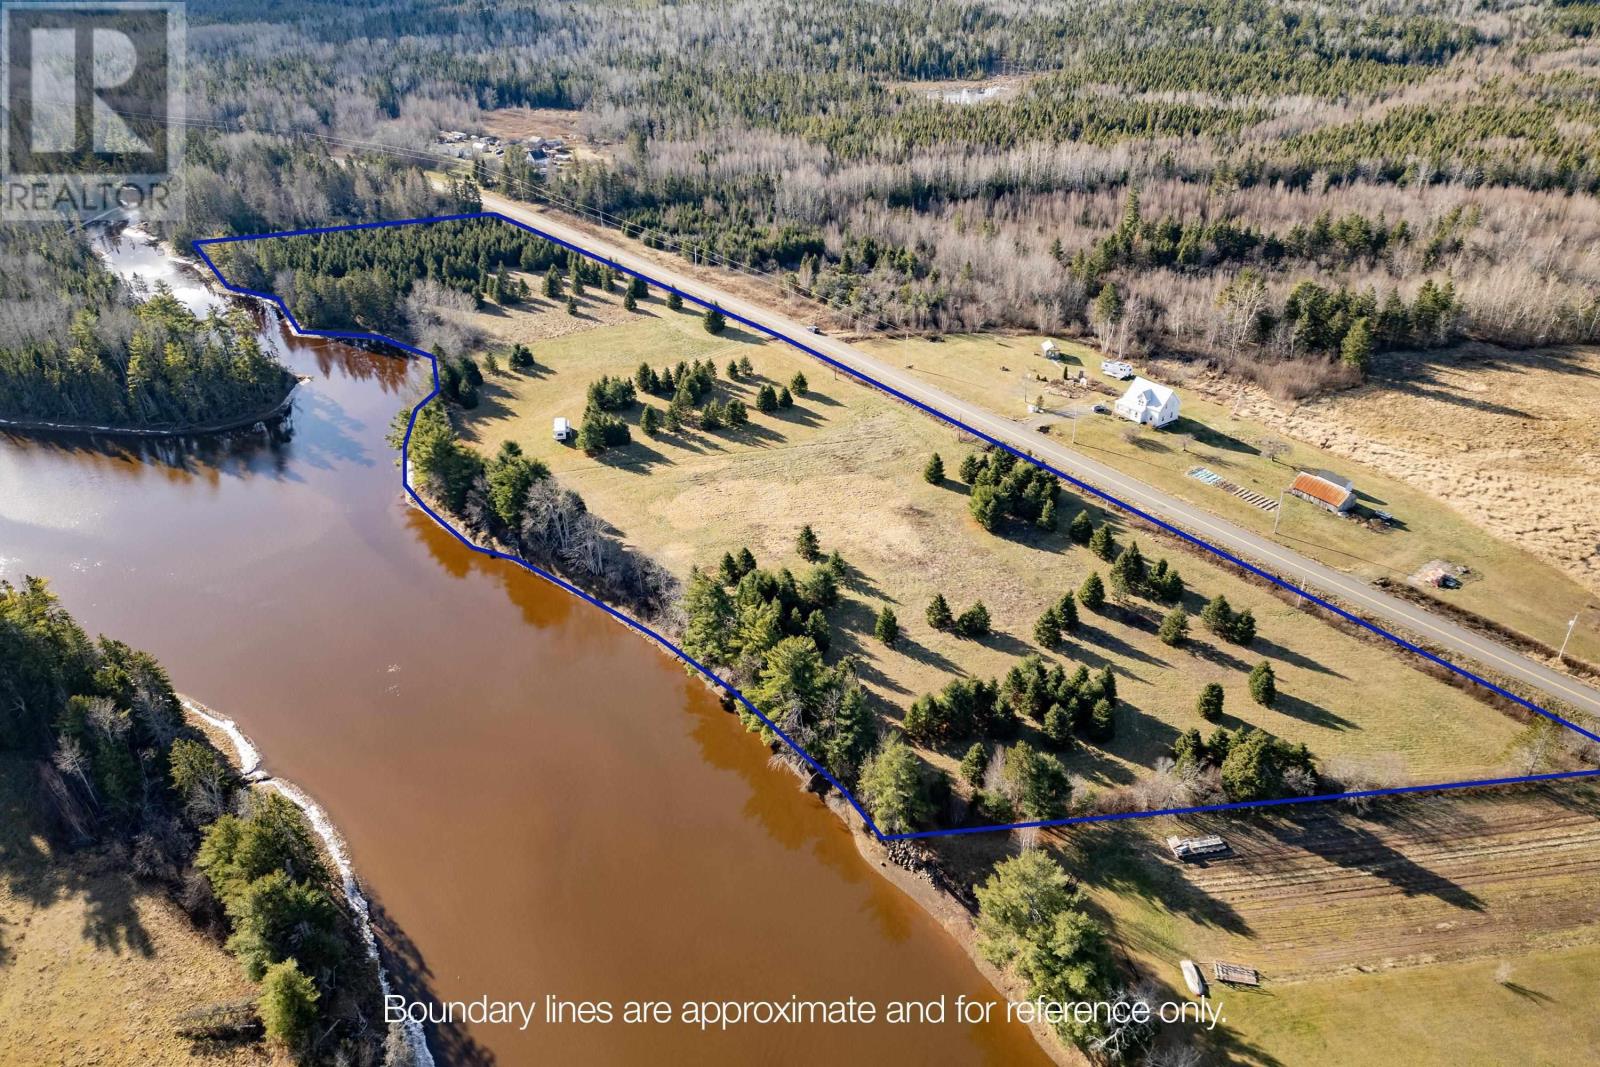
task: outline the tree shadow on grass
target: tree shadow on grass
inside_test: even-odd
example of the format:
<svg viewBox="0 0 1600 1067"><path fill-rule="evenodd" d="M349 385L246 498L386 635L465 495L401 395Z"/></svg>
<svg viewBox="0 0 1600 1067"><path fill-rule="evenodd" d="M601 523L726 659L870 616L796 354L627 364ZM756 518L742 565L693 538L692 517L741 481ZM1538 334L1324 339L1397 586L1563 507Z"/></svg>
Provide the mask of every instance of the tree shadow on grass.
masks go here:
<svg viewBox="0 0 1600 1067"><path fill-rule="evenodd" d="M1250 647L1259 651L1265 658L1272 659L1306 670L1338 678L1345 678L1345 675L1285 646L1259 636Z"/></svg>
<svg viewBox="0 0 1600 1067"><path fill-rule="evenodd" d="M1091 644L1096 648L1125 659L1157 667L1166 668L1171 666L1169 661L1145 652L1109 630L1089 623L1085 621L1078 630L1068 636L1077 645Z"/></svg>
<svg viewBox="0 0 1600 1067"><path fill-rule="evenodd" d="M65 828L49 812L37 762L22 755L9 755L0 761L0 775L11 776L0 796L0 880L16 899L44 909L66 898L80 897L85 911L81 936L98 950L151 957L155 954L154 944L139 915L136 902L155 895L137 882L128 871L127 845L111 841L73 845ZM0 935L0 964L7 963L12 953Z"/></svg>
<svg viewBox="0 0 1600 1067"><path fill-rule="evenodd" d="M647 474L658 467L675 465L675 461L662 452L645 443L640 435L635 435L630 443L624 446L609 448L593 457L595 463L615 469L640 474Z"/></svg>
<svg viewBox="0 0 1600 1067"><path fill-rule="evenodd" d="M915 661L935 668L953 677L964 677L968 674L962 667L939 652L908 637L903 632L894 649L896 653L904 655Z"/></svg>
<svg viewBox="0 0 1600 1067"><path fill-rule="evenodd" d="M1268 833L1282 843L1304 850L1335 866L1358 871L1389 884L1406 896L1430 896L1461 910L1480 912L1486 909L1485 902L1467 888L1415 861L1382 839L1369 826L1341 816L1337 811L1299 813L1267 822Z"/></svg>
<svg viewBox="0 0 1600 1067"><path fill-rule="evenodd" d="M1067 871L1086 887L1104 889L1119 897L1139 899L1198 924L1241 936L1249 936L1253 929L1233 906L1195 885L1181 868L1163 860L1153 837L1125 826L1078 827L1063 835L1062 850Z"/></svg>
<svg viewBox="0 0 1600 1067"><path fill-rule="evenodd" d="M1358 730L1363 728L1359 723L1296 696L1279 691L1271 709L1308 724L1333 730Z"/></svg>
<svg viewBox="0 0 1600 1067"><path fill-rule="evenodd" d="M813 427L821 425L822 419L815 413L797 404L787 409L780 409L775 412L764 416L758 412L752 418L764 417L786 424Z"/></svg>

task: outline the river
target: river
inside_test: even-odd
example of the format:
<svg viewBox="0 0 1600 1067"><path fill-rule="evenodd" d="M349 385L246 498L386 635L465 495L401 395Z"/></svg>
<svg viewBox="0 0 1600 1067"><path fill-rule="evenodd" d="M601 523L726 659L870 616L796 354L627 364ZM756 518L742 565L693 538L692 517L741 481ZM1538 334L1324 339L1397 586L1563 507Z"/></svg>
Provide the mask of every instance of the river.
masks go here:
<svg viewBox="0 0 1600 1067"><path fill-rule="evenodd" d="M933 920L871 869L836 816L767 762L767 751L666 655L574 598L509 565L470 553L404 501L385 433L390 417L419 394L425 366L329 343L287 338L273 324L263 334L307 381L297 393L288 430L202 446L168 442L113 444L0 437L0 578L43 574L87 627L126 639L161 657L179 689L236 720L261 748L266 767L315 795L342 832L377 913L398 976L441 1000L566 998L610 1001L814 997L888 999L995 996L973 964ZM488 1025L429 1029L440 1063L810 1063L1027 1064L1048 1062L1021 1025L747 1027L723 1033L619 1024L529 1028ZM115 270L167 279L193 307L214 299L164 259L126 239L109 256Z"/></svg>

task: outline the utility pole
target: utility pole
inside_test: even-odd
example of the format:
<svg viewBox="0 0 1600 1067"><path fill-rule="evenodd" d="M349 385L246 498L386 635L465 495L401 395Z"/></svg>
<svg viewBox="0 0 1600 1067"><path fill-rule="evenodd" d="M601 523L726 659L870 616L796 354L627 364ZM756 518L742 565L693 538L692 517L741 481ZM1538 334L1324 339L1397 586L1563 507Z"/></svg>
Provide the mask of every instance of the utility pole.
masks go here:
<svg viewBox="0 0 1600 1067"><path fill-rule="evenodd" d="M1564 658L1566 648L1581 613L1581 608L1569 621L1565 637L1558 653L1558 662Z"/></svg>
<svg viewBox="0 0 1600 1067"><path fill-rule="evenodd" d="M1282 514L1285 508L1287 491L1292 483L1287 483L1281 491L1277 507L1275 510L1275 516L1273 530L1274 537L1278 534Z"/></svg>

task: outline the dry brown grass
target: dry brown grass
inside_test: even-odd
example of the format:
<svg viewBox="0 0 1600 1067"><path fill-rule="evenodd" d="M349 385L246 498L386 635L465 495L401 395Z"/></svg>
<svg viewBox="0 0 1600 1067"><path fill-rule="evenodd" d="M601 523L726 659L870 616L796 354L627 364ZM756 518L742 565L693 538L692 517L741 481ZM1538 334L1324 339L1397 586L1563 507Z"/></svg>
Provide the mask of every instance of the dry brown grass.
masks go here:
<svg viewBox="0 0 1600 1067"><path fill-rule="evenodd" d="M1381 376L1359 389L1286 408L1253 394L1241 413L1334 453L1351 458L1429 491L1487 529L1557 565L1600 598L1600 366L1600 351L1584 348L1516 353L1477 345L1457 353L1414 356L1385 365Z"/></svg>
<svg viewBox="0 0 1600 1067"><path fill-rule="evenodd" d="M145 888L128 874L126 854L114 847L100 846L69 852L56 849L36 829L42 822L32 789L33 769L25 760L9 755L0 757L0 1017L0 1065L83 1064L176 1064L193 1062L197 1054L189 1042L173 1034L173 1020L183 1012L217 1003L253 998L254 989L235 960L190 921L162 891ZM262 1046L208 1049L203 1062L221 1065L253 1065L271 1062Z"/></svg>

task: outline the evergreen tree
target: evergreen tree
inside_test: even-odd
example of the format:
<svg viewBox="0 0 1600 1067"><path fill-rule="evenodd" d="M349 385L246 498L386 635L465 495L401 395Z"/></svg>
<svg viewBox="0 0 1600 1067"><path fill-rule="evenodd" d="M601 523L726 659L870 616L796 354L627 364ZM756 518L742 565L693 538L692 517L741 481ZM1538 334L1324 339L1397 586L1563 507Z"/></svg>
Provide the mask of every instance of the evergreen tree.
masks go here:
<svg viewBox="0 0 1600 1067"><path fill-rule="evenodd" d="M836 549L830 553L825 565L830 573L836 581L842 581L848 573L848 566L841 553Z"/></svg>
<svg viewBox="0 0 1600 1067"><path fill-rule="evenodd" d="M789 383L789 387L795 395L805 396L808 391L808 383L802 371L797 371Z"/></svg>
<svg viewBox="0 0 1600 1067"><path fill-rule="evenodd" d="M858 790L879 829L886 833L900 833L908 831L931 816L934 809L920 759L898 738L891 735L866 762L861 771Z"/></svg>
<svg viewBox="0 0 1600 1067"><path fill-rule="evenodd" d="M763 384L757 393L757 407L762 413L771 414L778 409L778 398L776 392L770 384Z"/></svg>
<svg viewBox="0 0 1600 1067"><path fill-rule="evenodd" d="M630 291L624 294L623 303L624 311L633 312L637 310L637 300Z"/></svg>
<svg viewBox="0 0 1600 1067"><path fill-rule="evenodd" d="M801 558L811 562L821 558L820 544L811 525L805 523L797 536L796 545L797 551Z"/></svg>
<svg viewBox="0 0 1600 1067"><path fill-rule="evenodd" d="M874 629L874 636L886 646L892 647L897 644L900 632L897 619L893 611L888 605L884 605L877 616Z"/></svg>
<svg viewBox="0 0 1600 1067"><path fill-rule="evenodd" d="M1201 619L1211 632L1221 637L1231 634L1234 616L1231 606L1224 595L1219 594L1208 602L1202 612Z"/></svg>
<svg viewBox="0 0 1600 1067"><path fill-rule="evenodd" d="M936 592L930 602L926 611L926 620L931 627L937 631L947 631L954 625L954 619L951 610L942 594Z"/></svg>
<svg viewBox="0 0 1600 1067"><path fill-rule="evenodd" d="M543 283L543 293L546 298L557 299L561 297L563 293L561 275L555 266L551 265L545 273Z"/></svg>
<svg viewBox="0 0 1600 1067"><path fill-rule="evenodd" d="M289 958L268 967L262 979L257 1007L267 1038L297 1052L308 1045L314 1031L319 995L311 978L301 973L296 960Z"/></svg>
<svg viewBox="0 0 1600 1067"><path fill-rule="evenodd" d="M984 461L978 453L968 453L961 462L958 473L961 481L969 485L975 481L984 467Z"/></svg>
<svg viewBox="0 0 1600 1067"><path fill-rule="evenodd" d="M1101 743L1108 741L1115 735L1115 705L1112 700L1102 697L1096 701L1091 710L1085 732L1089 738Z"/></svg>
<svg viewBox="0 0 1600 1067"><path fill-rule="evenodd" d="M1271 707L1275 702L1277 696L1274 670L1268 661L1262 660L1249 673L1249 688L1253 699L1262 706Z"/></svg>
<svg viewBox="0 0 1600 1067"><path fill-rule="evenodd" d="M1045 532L1053 532L1057 527L1056 510L1054 501L1047 498L1035 523L1038 529Z"/></svg>
<svg viewBox="0 0 1600 1067"><path fill-rule="evenodd" d="M728 378L733 381L738 381L741 377L737 358L730 358L726 366L726 373Z"/></svg>
<svg viewBox="0 0 1600 1067"><path fill-rule="evenodd" d="M992 533L998 531L1003 517L1002 505L998 492L993 485L985 484L977 484L971 491L969 497L969 511L981 527Z"/></svg>
<svg viewBox="0 0 1600 1067"><path fill-rule="evenodd" d="M970 639L976 639L990 635L991 619L987 608L981 600L976 602L959 616L955 621L954 628L958 636Z"/></svg>
<svg viewBox="0 0 1600 1067"><path fill-rule="evenodd" d="M960 766L960 772L963 780L976 789L981 786L989 761L988 753L982 742L974 742L963 756Z"/></svg>
<svg viewBox="0 0 1600 1067"><path fill-rule="evenodd" d="M1341 362L1364 372L1369 368L1374 345L1371 327L1367 318L1363 316L1355 319L1345 333L1340 345Z"/></svg>
<svg viewBox="0 0 1600 1067"><path fill-rule="evenodd" d="M1091 611L1099 611L1105 604L1105 590L1102 580L1096 571L1091 571L1083 583L1078 593L1078 599L1085 608Z"/></svg>
<svg viewBox="0 0 1600 1067"><path fill-rule="evenodd" d="M1095 676L1094 688L1101 698L1105 699L1114 704L1118 701L1117 689L1114 671L1108 663Z"/></svg>
<svg viewBox="0 0 1600 1067"><path fill-rule="evenodd" d="M1165 616L1160 627L1158 635L1161 641L1170 646L1176 647L1182 645L1187 639L1189 627L1188 616L1187 612L1181 607L1176 607Z"/></svg>
<svg viewBox="0 0 1600 1067"><path fill-rule="evenodd" d="M748 356L740 356L739 367L742 375L749 378L753 373L753 366Z"/></svg>
<svg viewBox="0 0 1600 1067"><path fill-rule="evenodd" d="M704 330L713 335L719 335L726 329L726 319L720 308L713 306L706 311L703 320Z"/></svg>
<svg viewBox="0 0 1600 1067"><path fill-rule="evenodd" d="M1034 630L1034 636L1037 643L1047 649L1053 649L1060 644L1062 637L1060 621L1053 606L1044 611L1037 620Z"/></svg>
<svg viewBox="0 0 1600 1067"><path fill-rule="evenodd" d="M1111 562L1116 558L1116 546L1108 524L1102 524L1095 529L1089 543L1089 549L1104 561Z"/></svg>
<svg viewBox="0 0 1600 1067"><path fill-rule="evenodd" d="M1060 703L1053 703L1046 712L1042 723L1045 736L1056 746L1064 750L1070 749L1073 744L1073 724L1071 715Z"/></svg>
<svg viewBox="0 0 1600 1067"><path fill-rule="evenodd" d="M655 407L647 404L642 411L639 424L641 431L648 436L654 436L661 429L661 418Z"/></svg>
<svg viewBox="0 0 1600 1067"><path fill-rule="evenodd" d="M1110 581L1113 589L1121 596L1144 591L1148 569L1135 541L1130 543L1118 556L1110 571Z"/></svg>
<svg viewBox="0 0 1600 1067"><path fill-rule="evenodd" d="M1256 623L1251 609L1246 609L1233 616L1227 635L1232 642L1244 646L1248 646L1254 643L1256 635Z"/></svg>
<svg viewBox="0 0 1600 1067"><path fill-rule="evenodd" d="M666 303L669 309L673 311L682 311L683 303L681 296L675 291L669 293Z"/></svg>
<svg viewBox="0 0 1600 1067"><path fill-rule="evenodd" d="M1224 689L1219 683L1209 682L1202 688L1197 701L1196 710L1203 719L1210 722L1215 722L1222 716L1224 709Z"/></svg>
<svg viewBox="0 0 1600 1067"><path fill-rule="evenodd" d="M1064 633L1071 633L1076 631L1080 625L1076 598L1073 592L1069 590L1062 595L1055 605L1055 611L1059 626Z"/></svg>
<svg viewBox="0 0 1600 1067"><path fill-rule="evenodd" d="M935 451L924 468L923 476L926 482L933 485L941 485L945 476L944 466L941 456Z"/></svg>
<svg viewBox="0 0 1600 1067"><path fill-rule="evenodd" d="M1095 534L1095 526L1086 510L1080 510L1074 517L1068 528L1068 534L1072 541L1080 545L1088 545Z"/></svg>
<svg viewBox="0 0 1600 1067"><path fill-rule="evenodd" d="M778 392L777 402L779 409L787 409L792 407L794 403L793 397L788 387L782 387Z"/></svg>

